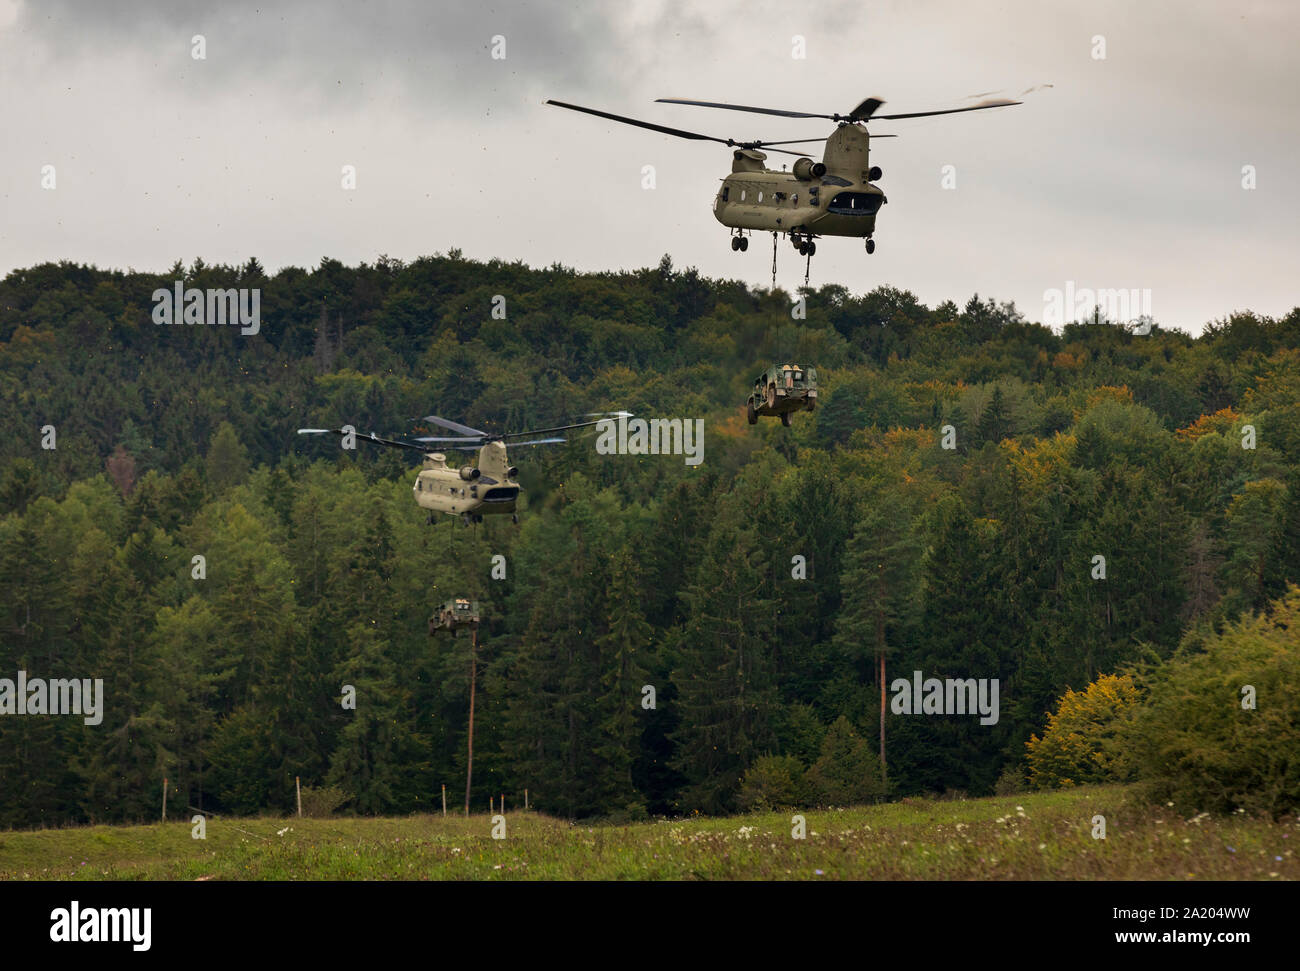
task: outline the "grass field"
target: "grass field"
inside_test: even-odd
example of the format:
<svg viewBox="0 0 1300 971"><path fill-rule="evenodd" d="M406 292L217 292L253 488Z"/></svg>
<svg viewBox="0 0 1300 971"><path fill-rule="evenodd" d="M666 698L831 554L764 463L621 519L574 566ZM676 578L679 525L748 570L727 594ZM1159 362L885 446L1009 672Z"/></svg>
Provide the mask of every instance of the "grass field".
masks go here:
<svg viewBox="0 0 1300 971"><path fill-rule="evenodd" d="M1217 879L1270 880L1299 878L1300 819L1201 818L1174 807L1141 805L1123 787L1089 787L1069 791L960 801L915 800L870 807L805 812L806 839L794 839L789 813L589 826L522 812L507 813L506 839L493 839L489 816L300 819L258 818L209 819L206 840L193 840L189 822L0 832L0 879L439 880L496 879L721 879ZM1106 839L1092 838L1093 818L1106 817Z"/></svg>

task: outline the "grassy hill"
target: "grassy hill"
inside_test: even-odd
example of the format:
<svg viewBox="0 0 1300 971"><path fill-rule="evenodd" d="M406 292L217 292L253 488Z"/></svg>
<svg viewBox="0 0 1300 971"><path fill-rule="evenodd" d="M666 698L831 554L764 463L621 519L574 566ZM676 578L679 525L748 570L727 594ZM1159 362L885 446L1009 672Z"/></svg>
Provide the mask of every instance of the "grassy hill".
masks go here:
<svg viewBox="0 0 1300 971"><path fill-rule="evenodd" d="M1123 787L1086 787L1065 791L957 801L911 800L877 806L806 812L806 839L793 839L790 813L659 821L629 825L578 825L528 812L507 812L505 839L493 839L488 815L411 816L398 818L221 818L208 821L206 840L193 840L189 822L136 826L108 826L0 833L0 879L274 879L576 879L1149 879L1266 880L1299 878L1300 819L1192 816L1175 806L1145 807ZM1093 816L1106 816L1106 839L1092 838Z"/></svg>

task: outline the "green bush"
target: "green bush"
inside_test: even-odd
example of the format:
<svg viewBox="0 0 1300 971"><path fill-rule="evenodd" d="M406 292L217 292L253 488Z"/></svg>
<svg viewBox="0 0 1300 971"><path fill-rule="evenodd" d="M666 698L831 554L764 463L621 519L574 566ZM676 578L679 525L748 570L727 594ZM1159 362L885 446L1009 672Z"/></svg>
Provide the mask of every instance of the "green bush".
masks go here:
<svg viewBox="0 0 1300 971"><path fill-rule="evenodd" d="M743 778L738 796L739 806L745 811L765 811L795 808L803 802L805 793L804 768L801 762L793 756L776 756L768 755L756 759Z"/></svg>
<svg viewBox="0 0 1300 971"><path fill-rule="evenodd" d="M807 780L813 797L822 805L848 806L879 801L884 797L886 789L881 777L880 765L869 741L858 734L846 717L840 716L830 727L822 744L820 756L807 773Z"/></svg>
<svg viewBox="0 0 1300 971"><path fill-rule="evenodd" d="M1239 810L1277 816L1300 809L1300 588L1294 584L1266 613L1247 616L1221 633L1186 641L1173 658L1149 672L1149 696L1124 728L1124 738L1144 784L1155 799L1173 802L1180 812L1205 811L1223 813ZM1244 707L1246 685L1254 689L1255 708Z"/></svg>
<svg viewBox="0 0 1300 971"><path fill-rule="evenodd" d="M318 818L329 817L350 798L343 790L332 786L323 787L303 787L301 791L302 803L302 812L305 817Z"/></svg>

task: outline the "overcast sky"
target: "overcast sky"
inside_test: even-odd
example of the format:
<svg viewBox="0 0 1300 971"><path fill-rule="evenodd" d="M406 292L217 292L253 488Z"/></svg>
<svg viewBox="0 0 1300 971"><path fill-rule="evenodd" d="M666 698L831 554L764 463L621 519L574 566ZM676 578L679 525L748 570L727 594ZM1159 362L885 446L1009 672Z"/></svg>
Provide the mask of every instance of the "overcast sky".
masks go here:
<svg viewBox="0 0 1300 971"><path fill-rule="evenodd" d="M886 100L885 113L967 105L977 96L1023 97L1023 106L870 126L902 137L872 143L889 203L880 213L873 256L856 240L826 238L813 260L812 283L836 282L859 294L883 282L911 290L930 305L980 294L1014 302L1031 320L1043 319L1045 289L1066 287L1149 289L1155 320L1191 331L1238 308L1279 316L1300 302L1297 295L1300 129L1300 5L1289 0L1188 0L805 2L747 0L592 2L381 3L0 0L0 272L62 258L106 267L163 270L177 259L311 266L327 255L352 264L384 254L405 259L459 247L469 256L598 270L653 266L666 251L677 266L769 286L771 245L756 235L747 253L734 253L710 206L731 159L725 146L681 140L546 106L551 97L722 137L778 139L826 135L831 123L652 103L659 97L683 97L818 112L846 112L868 95ZM783 242L777 280L789 290L803 282L803 261ZM356 166L356 190L341 188L342 166ZM54 165L58 187L42 189L42 166ZM203 35L207 59L192 58L193 35ZM641 187L645 165L655 166L656 188ZM1241 187L1247 165L1255 167L1257 189ZM956 189L940 185L947 165L955 166ZM805 38L806 58L793 57L795 34ZM497 35L505 37L505 59L491 57Z"/></svg>

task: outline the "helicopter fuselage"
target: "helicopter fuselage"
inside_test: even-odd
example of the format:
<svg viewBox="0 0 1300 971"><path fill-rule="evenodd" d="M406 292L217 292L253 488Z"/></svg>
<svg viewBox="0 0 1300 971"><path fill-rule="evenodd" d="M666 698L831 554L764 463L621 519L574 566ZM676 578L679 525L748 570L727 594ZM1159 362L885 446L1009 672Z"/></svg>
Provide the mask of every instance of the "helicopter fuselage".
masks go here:
<svg viewBox="0 0 1300 971"><path fill-rule="evenodd" d="M517 470L509 466L505 444L498 441L485 443L480 450L478 466L448 467L444 453L430 453L425 456L412 490L417 505L432 512L472 516L514 514L521 489L517 480Z"/></svg>
<svg viewBox="0 0 1300 971"><path fill-rule="evenodd" d="M808 159L797 160L792 171L778 171L765 168L766 153L752 149L735 149L731 174L724 178L714 202L713 214L720 223L733 229L782 233L870 238L874 232L877 212L886 201L884 193L871 182L872 170L869 161L869 134L857 124L843 124L828 138L822 163L817 164Z"/></svg>

